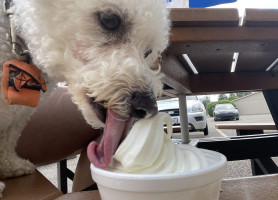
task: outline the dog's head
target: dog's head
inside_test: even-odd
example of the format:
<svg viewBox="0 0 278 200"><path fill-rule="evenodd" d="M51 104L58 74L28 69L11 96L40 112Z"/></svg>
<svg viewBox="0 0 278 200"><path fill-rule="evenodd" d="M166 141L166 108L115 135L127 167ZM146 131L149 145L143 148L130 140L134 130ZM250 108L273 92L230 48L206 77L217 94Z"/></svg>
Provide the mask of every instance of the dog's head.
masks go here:
<svg viewBox="0 0 278 200"><path fill-rule="evenodd" d="M88 123L95 127L102 127L110 115L127 122L124 127L130 124L130 117L143 118L153 116L157 111L156 98L162 91L159 72L152 69L154 63L168 44L169 23L165 4L165 0L76 0L48 0L14 0L16 13L15 22L21 35L25 40L31 53L33 61L50 75L67 82L74 101L82 112ZM110 114L105 114L108 109Z"/></svg>

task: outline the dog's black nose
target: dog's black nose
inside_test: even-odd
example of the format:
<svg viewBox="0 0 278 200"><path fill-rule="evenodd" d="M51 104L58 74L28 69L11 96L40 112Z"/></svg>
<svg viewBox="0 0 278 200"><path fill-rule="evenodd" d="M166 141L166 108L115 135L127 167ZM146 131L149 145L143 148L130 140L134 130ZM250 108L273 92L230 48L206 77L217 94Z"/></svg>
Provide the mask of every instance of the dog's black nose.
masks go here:
<svg viewBox="0 0 278 200"><path fill-rule="evenodd" d="M137 118L147 118L152 116L156 114L158 111L156 100L153 94L147 93L146 93L134 92L131 99L131 116Z"/></svg>

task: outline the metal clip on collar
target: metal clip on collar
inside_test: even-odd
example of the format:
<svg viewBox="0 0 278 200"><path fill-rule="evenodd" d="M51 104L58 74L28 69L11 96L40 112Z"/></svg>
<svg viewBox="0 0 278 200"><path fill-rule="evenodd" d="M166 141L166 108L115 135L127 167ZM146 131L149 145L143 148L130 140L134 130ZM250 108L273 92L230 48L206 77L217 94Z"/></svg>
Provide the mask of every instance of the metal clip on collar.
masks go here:
<svg viewBox="0 0 278 200"><path fill-rule="evenodd" d="M7 35L7 40L11 43L12 47L12 54L18 59L25 62L29 62L30 61L30 57L29 52L25 47L23 43L19 40L17 35L16 35L14 26L13 21L12 19L14 14L11 8L10 9L11 1L12 0L3 0L3 10L6 16L9 17L10 25L10 32L8 36Z"/></svg>

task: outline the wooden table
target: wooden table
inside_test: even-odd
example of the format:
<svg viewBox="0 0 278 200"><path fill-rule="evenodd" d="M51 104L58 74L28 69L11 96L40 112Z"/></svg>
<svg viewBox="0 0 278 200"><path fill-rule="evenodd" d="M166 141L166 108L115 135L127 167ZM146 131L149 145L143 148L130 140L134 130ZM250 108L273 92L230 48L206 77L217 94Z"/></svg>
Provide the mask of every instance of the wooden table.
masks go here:
<svg viewBox="0 0 278 200"><path fill-rule="evenodd" d="M222 188L223 193L221 191L219 200L247 200L245 199L254 200L271 200L278 199L278 175L269 175L267 176L263 176L248 178L244 178L225 180L222 181ZM100 196L98 191L90 191L86 192L78 192L65 195L54 200L88 200L86 199L95 200L100 200Z"/></svg>
<svg viewBox="0 0 278 200"><path fill-rule="evenodd" d="M71 193L63 195L63 196L56 199L54 200L101 200L100 195L98 191L99 190L92 190L94 191L89 191L79 192Z"/></svg>
<svg viewBox="0 0 278 200"><path fill-rule="evenodd" d="M170 46L163 55L162 68L162 72L166 75L163 81L165 83L164 94L167 97L177 97L179 93L194 94L225 93L239 91L269 90L278 88L278 80L276 62L278 55L278 10L251 9L247 9L243 25L240 25L240 19L236 9L172 9L170 16L172 21L173 26L170 37ZM231 66L234 61L237 61L235 71L231 73ZM196 73L191 69L189 59L196 68ZM235 53L239 53L237 58L233 57ZM273 64L272 68L268 68Z"/></svg>
<svg viewBox="0 0 278 200"><path fill-rule="evenodd" d="M267 123L226 123L216 124L215 127L217 129L229 129L246 130L277 130L275 123L271 122Z"/></svg>
<svg viewBox="0 0 278 200"><path fill-rule="evenodd" d="M183 95L208 94L216 94L221 93L262 90L265 96L274 120L278 125L278 108L275 103L278 98L278 78L277 73L278 69L277 65L278 59L278 10L270 9L247 9L244 20L239 18L237 9L195 9L177 8L171 10L170 15L172 23L172 29L170 37L170 45L163 55L161 65L162 71L165 75L163 79L164 87L164 92L162 98L166 98L179 97L184 99ZM188 125L182 124L182 134L186 141L182 142L189 142L188 130L185 130ZM231 73L232 64L235 68ZM182 113L186 112L185 108ZM193 65L196 70L191 67Z"/></svg>
<svg viewBox="0 0 278 200"><path fill-rule="evenodd" d="M277 130L276 126L274 122L269 122L271 123L226 123L216 124L215 127L217 129L231 129L236 130L237 135L241 135L258 134L263 134L264 132L264 130Z"/></svg>
<svg viewBox="0 0 278 200"><path fill-rule="evenodd" d="M6 189L4 190L3 197L4 198L0 200L52 200L58 197L63 195L63 193L59 190L48 180L37 170L33 173L34 174L22 176L20 177L7 179L3 180L6 185Z"/></svg>
<svg viewBox="0 0 278 200"><path fill-rule="evenodd" d="M172 9L170 15L173 26L170 37L170 45L163 55L161 65L162 71L165 75L163 79L164 87L164 92L162 98L180 97L184 101L184 95L214 94L234 92L253 91L262 90L265 97L276 126L278 125L278 66L278 10L272 9L247 9L245 15L244 19L239 19L237 9ZM222 152L231 160L266 158L273 156L278 156L277 145L278 147L278 137L276 133L272 135L246 136L209 139L201 139L196 146ZM188 131L184 131L188 125L181 116L182 133L183 142L188 143ZM186 112L186 108L179 108L184 110L182 113Z"/></svg>
<svg viewBox="0 0 278 200"><path fill-rule="evenodd" d="M263 134L265 129L266 130L275 130L277 131L276 125L273 123L228 123L216 124L215 127L217 129L232 129L236 130L237 135L240 136L250 135ZM257 156L259 157L252 159L250 159L251 163L252 174L255 175L267 174L272 173L276 173L278 172L278 168L274 162L271 157L264 157L260 158L258 153ZM251 148L251 152L252 151L257 153L257 150L254 151L253 149L257 149L255 146ZM265 137L262 135L258 136L261 137ZM250 136L248 139L252 139ZM259 149L262 150L263 152L263 149ZM245 147L248 148L248 146ZM241 153L243 152L238 152Z"/></svg>

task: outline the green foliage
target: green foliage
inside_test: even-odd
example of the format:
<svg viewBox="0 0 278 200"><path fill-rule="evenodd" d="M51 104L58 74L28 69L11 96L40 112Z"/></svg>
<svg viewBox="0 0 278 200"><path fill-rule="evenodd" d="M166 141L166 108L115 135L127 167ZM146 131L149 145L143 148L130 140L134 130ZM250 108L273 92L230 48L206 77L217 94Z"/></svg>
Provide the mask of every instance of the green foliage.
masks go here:
<svg viewBox="0 0 278 200"><path fill-rule="evenodd" d="M208 115L212 117L213 115L213 109L214 109L216 104L218 103L216 102L209 102L211 103L207 104L206 110Z"/></svg>
<svg viewBox="0 0 278 200"><path fill-rule="evenodd" d="M233 101L234 100L239 98L236 96L230 96L228 99L228 100Z"/></svg>
<svg viewBox="0 0 278 200"><path fill-rule="evenodd" d="M232 93L231 92L230 97L234 96L238 96L234 93Z"/></svg>
<svg viewBox="0 0 278 200"><path fill-rule="evenodd" d="M228 100L232 101L238 98L238 97L235 93L231 93L229 97L228 96Z"/></svg>
<svg viewBox="0 0 278 200"><path fill-rule="evenodd" d="M219 104L230 103L235 107L236 107L235 103L229 100L219 100L221 101L213 102L208 103L206 108L208 115L212 117L213 115L213 109L215 108L216 104Z"/></svg>
<svg viewBox="0 0 278 200"><path fill-rule="evenodd" d="M228 98L226 94L220 94L218 97L218 101L227 99Z"/></svg>
<svg viewBox="0 0 278 200"><path fill-rule="evenodd" d="M247 95L251 94L251 92L242 92L240 93L236 93L236 95L240 98Z"/></svg>
<svg viewBox="0 0 278 200"><path fill-rule="evenodd" d="M247 92L245 93L235 93L237 94L233 93L229 94L229 98L227 94L220 94L218 97L218 101L223 100L228 100L232 101L238 98L243 96L248 95L251 93L249 92L250 93ZM238 94L239 96L236 95Z"/></svg>
<svg viewBox="0 0 278 200"><path fill-rule="evenodd" d="M206 109L208 103L210 103L210 100L206 99L207 100L203 100L202 102Z"/></svg>

